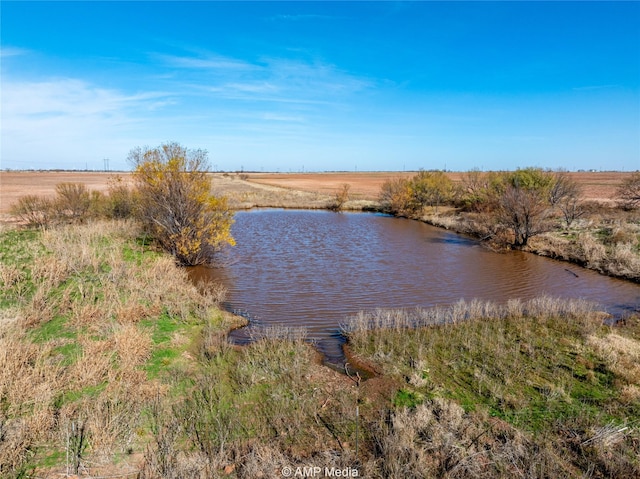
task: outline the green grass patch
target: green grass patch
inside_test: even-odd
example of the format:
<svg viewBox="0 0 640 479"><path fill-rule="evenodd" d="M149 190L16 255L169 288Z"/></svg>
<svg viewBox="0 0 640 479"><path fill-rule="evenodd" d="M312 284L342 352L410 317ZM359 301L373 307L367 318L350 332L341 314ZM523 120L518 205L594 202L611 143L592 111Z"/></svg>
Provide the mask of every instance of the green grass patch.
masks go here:
<svg viewBox="0 0 640 479"><path fill-rule="evenodd" d="M42 468L52 468L66 463L67 457L67 451L64 449L54 449L48 451L44 453L38 462L37 467ZM24 477L32 477L28 475Z"/></svg>
<svg viewBox="0 0 640 479"><path fill-rule="evenodd" d="M180 355L180 351L174 348L157 348L152 353L151 357L145 367L149 377L153 378L158 377L161 373L170 369L170 367Z"/></svg>
<svg viewBox="0 0 640 479"><path fill-rule="evenodd" d="M77 332L68 325L68 317L58 315L51 320L40 324L37 327L30 331L31 340L37 343L41 343L59 338L69 338L73 339L77 338Z"/></svg>
<svg viewBox="0 0 640 479"><path fill-rule="evenodd" d="M189 383L188 375L184 369L182 357L185 352L189 352L193 357L197 357L198 352L192 352L194 345L199 343L203 325L186 323L178 318L171 315L165 310L157 318L141 321L141 326L151 330L151 336L154 346L151 356L144 367L150 378L156 378L166 373L175 377L171 384L179 390L184 389ZM172 341L178 335L183 337L173 345ZM184 379L186 383L182 384Z"/></svg>
<svg viewBox="0 0 640 479"><path fill-rule="evenodd" d="M32 281L31 268L36 258L44 253L44 248L39 240L40 236L40 231L22 229L0 232L0 308L5 308L20 304L30 299L35 291L35 286Z"/></svg>
<svg viewBox="0 0 640 479"><path fill-rule="evenodd" d="M80 356L82 349L80 344L76 342L73 342L57 347L52 350L52 356L61 356L60 366L69 366L75 363Z"/></svg>
<svg viewBox="0 0 640 479"><path fill-rule="evenodd" d="M45 248L39 243L40 231L32 229L16 229L0 233L0 262L7 264L27 264L31 262L37 252Z"/></svg>
<svg viewBox="0 0 640 479"><path fill-rule="evenodd" d="M66 404L80 400L80 399L89 397L94 398L98 396L107 386L107 382L105 380L99 384L85 387L77 390L69 390L61 392L54 401L54 406L59 408Z"/></svg>
<svg viewBox="0 0 640 479"><path fill-rule="evenodd" d="M141 324L152 329L152 339L155 345L157 345L169 341L174 333L179 330L185 328L185 325L178 319L171 316L167 311L163 311L157 319L150 319L142 321Z"/></svg>
<svg viewBox="0 0 640 479"><path fill-rule="evenodd" d="M152 241L147 237L139 237L133 242L126 242L122 250L124 260L140 265L144 262L160 257L162 254L151 249Z"/></svg>
<svg viewBox="0 0 640 479"><path fill-rule="evenodd" d="M622 422L628 419L628 410L620 406L617 398L620 392L616 385L616 376L588 346L585 340L591 326L580 320L566 317L544 318L472 319L461 323L417 329L397 330L391 329L357 333L350 338L356 352L382 364L386 373L410 383L397 392L392 402L396 407L413 407L425 397L438 396L455 400L467 411L473 411L480 407L524 430L542 432L559 424L588 419L597 424L612 420Z"/></svg>
<svg viewBox="0 0 640 479"><path fill-rule="evenodd" d="M405 389L400 389L396 394L393 400L394 406L399 407L404 407L413 408L424 401L424 395L416 392Z"/></svg>

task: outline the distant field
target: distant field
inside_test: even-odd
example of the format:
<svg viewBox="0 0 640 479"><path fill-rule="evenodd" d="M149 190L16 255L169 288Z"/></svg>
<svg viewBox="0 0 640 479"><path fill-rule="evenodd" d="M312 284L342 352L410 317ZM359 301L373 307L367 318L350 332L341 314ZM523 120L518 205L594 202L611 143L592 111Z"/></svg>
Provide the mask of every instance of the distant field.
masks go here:
<svg viewBox="0 0 640 479"><path fill-rule="evenodd" d="M344 183L350 184L352 197L362 199L375 199L379 193L380 187L387 179L414 176L415 172L334 172L330 173L248 173L248 180L253 183L270 185L295 190L306 191L332 195ZM29 194L52 196L58 183L67 182L78 182L86 184L89 189L103 191L107 190L109 178L113 177L115 173L99 172L0 172L0 213L4 214L8 213L11 205L21 196ZM626 172L582 172L569 175L585 187L585 199L604 202L611 202L617 187L623 179L631 174ZM461 180L463 173L453 172L447 174L456 182ZM119 173L123 178L128 178L130 173Z"/></svg>
<svg viewBox="0 0 640 479"><path fill-rule="evenodd" d="M0 213L8 213L11 206L21 196L30 195L54 196L56 184L66 182L83 183L91 190L107 191L109 178L114 177L115 173L99 172L57 172L49 171L45 172L36 171L32 172L0 172ZM125 173L120 175L127 178L130 173Z"/></svg>
<svg viewBox="0 0 640 479"><path fill-rule="evenodd" d="M330 194L334 193L340 185L348 182L351 186L351 193L367 198L376 198L384 181L391 178L410 177L416 174L416 172L338 172L334 173L295 173L287 174L271 173L249 174L249 181L288 188ZM584 187L584 195L586 200L606 202L611 201L619 184L632 173L622 172L573 172L569 175ZM458 182L462 180L464 173L456 172L451 172L447 174L453 181Z"/></svg>

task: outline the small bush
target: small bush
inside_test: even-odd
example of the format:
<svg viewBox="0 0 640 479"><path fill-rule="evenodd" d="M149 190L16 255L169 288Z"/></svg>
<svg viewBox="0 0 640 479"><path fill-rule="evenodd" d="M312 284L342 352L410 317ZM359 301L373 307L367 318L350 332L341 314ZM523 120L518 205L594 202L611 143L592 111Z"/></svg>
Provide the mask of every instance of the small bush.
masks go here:
<svg viewBox="0 0 640 479"><path fill-rule="evenodd" d="M85 185L80 183L65 183L56 184L56 198L53 204L56 215L61 219L68 219L72 221L84 220L86 217L91 205L91 196Z"/></svg>
<svg viewBox="0 0 640 479"><path fill-rule="evenodd" d="M28 226L35 227L45 227L49 225L52 220L53 214L53 202L49 199L35 195L27 195L18 199L11 209L11 213Z"/></svg>
<svg viewBox="0 0 640 479"><path fill-rule="evenodd" d="M341 186L335 194L333 201L329 206L329 209L333 211L340 211L343 209L346 202L349 201L349 196L350 184L345 183Z"/></svg>
<svg viewBox="0 0 640 479"><path fill-rule="evenodd" d="M383 210L388 213L399 216L413 216L417 211L417 207L411 193L410 184L409 180L401 178L386 180L382 186L380 191L379 200Z"/></svg>
<svg viewBox="0 0 640 479"><path fill-rule="evenodd" d="M108 196L109 207L108 216L119 219L125 219L133 216L135 208L135 192L125 182L121 176L115 176L109 180L108 191L109 195Z"/></svg>
<svg viewBox="0 0 640 479"><path fill-rule="evenodd" d="M617 191L617 195L619 199L619 202L622 208L628 210L634 209L640 207L640 172L635 172L621 184Z"/></svg>

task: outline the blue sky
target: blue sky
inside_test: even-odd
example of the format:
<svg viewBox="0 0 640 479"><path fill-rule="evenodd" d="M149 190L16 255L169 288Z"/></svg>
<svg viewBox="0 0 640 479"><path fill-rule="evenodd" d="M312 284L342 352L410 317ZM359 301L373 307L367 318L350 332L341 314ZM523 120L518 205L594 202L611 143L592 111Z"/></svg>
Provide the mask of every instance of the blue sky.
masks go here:
<svg viewBox="0 0 640 479"><path fill-rule="evenodd" d="M527 166L574 169L637 170L640 163L640 2L260 2L1 2L1 168L40 168L103 169L107 157L110 169L128 169L127 153L136 146L156 146L168 140L209 151L210 164L218 170L287 171L464 169L510 169Z"/></svg>

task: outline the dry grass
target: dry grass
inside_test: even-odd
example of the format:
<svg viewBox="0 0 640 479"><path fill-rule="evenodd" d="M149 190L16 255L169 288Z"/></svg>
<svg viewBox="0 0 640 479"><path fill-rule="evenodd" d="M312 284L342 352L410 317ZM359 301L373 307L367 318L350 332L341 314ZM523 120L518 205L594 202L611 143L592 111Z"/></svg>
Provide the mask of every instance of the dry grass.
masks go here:
<svg viewBox="0 0 640 479"><path fill-rule="evenodd" d="M455 402L438 398L411 409L400 410L385 423L379 423L376 432L375 441L382 457L381 468L385 477L390 479L444 477L448 478L467 477L510 477L528 477L532 466L542 463L541 456L551 455L551 451L536 451L532 444L520 432L504 423L489 417L485 414L467 413ZM498 434L502 435L502 441L494 441ZM564 471L549 469L557 474Z"/></svg>
<svg viewBox="0 0 640 479"><path fill-rule="evenodd" d="M365 333L369 331L376 335L380 332L384 337L384 331L389 330L400 331L437 325L458 324L473 319L535 318L539 320L547 320L559 317L570 317L583 327L586 332L598 327L601 321L601 315L597 311L597 304L581 299L564 300L548 296L543 296L527 300L513 299L502 305L488 301L462 299L450 306L410 310L378 310L371 312L363 312L348 320L343 328L347 335Z"/></svg>
<svg viewBox="0 0 640 479"><path fill-rule="evenodd" d="M248 209L256 207L295 208L322 209L327 208L335 201L333 196L317 192L305 191L251 182L241 178L241 175L215 175L212 179L212 192L217 195L228 197L230 207L237 209Z"/></svg>
<svg viewBox="0 0 640 479"><path fill-rule="evenodd" d="M24 337L18 333L5 333L4 337L0 339L0 396L6 400L5 414L9 417L20 417L24 413L34 409L46 407L65 382L66 378L62 368L49 360L54 348L50 345L44 346L32 344L26 341Z"/></svg>
<svg viewBox="0 0 640 479"><path fill-rule="evenodd" d="M25 248L14 247L0 262L4 305L0 318L0 476L17 476L36 464L41 475L60 471L69 424L85 424L88 440L82 460L120 471L130 451L143 455L140 477L278 477L283 466L357 467L360 477L582 477L631 477L638 472L638 426L630 418L638 416L637 338L602 327L602 318L588 302L560 302L553 298L509 302L502 306L476 301L460 302L449 308L414 311L382 311L360 316L346 328L359 354L377 363L390 379L387 395L375 392L376 379L365 387L321 367L301 331L265 330L252 346L239 350L230 346L224 338L234 319L211 311L224 296L224 287L210 290L190 284L184 270L138 243L136 226L128 221L58 227L32 237ZM614 247L619 249L619 269L629 262L637 232L620 223L606 232L580 238L593 263L606 261ZM323 203L329 195L301 195L287 190L253 187L240 178L224 179L238 188L237 205L270 202L275 206ZM457 218L442 214L436 218L445 227L458 228ZM568 367L585 390L577 393ZM544 415L531 405L532 398L544 405ZM361 417L356 433L355 406Z"/></svg>
<svg viewBox="0 0 640 479"><path fill-rule="evenodd" d="M597 477L636 477L640 472L638 406L640 342L634 327L611 328L603 325L604 316L586 302L563 302L548 297L527 302L513 301L501 306L478 302L462 302L450 307L419 311L382 311L359 315L346 327L351 347L360 358L375 363L383 373L401 382L394 402L409 409L398 410L374 428L374 441L381 456L384 477L582 477L585 473Z"/></svg>
<svg viewBox="0 0 640 479"><path fill-rule="evenodd" d="M145 363L149 359L151 355L153 344L151 336L148 331L141 330L137 327L131 324L126 324L117 328L113 334L114 346L120 366L124 370L134 370Z"/></svg>
<svg viewBox="0 0 640 479"><path fill-rule="evenodd" d="M544 234L532 239L529 250L547 256L574 262L602 273L632 280L636 282L640 281L640 220L636 213L607 209L593 214L586 218L579 221L569 230L561 230Z"/></svg>
<svg viewBox="0 0 640 479"><path fill-rule="evenodd" d="M601 337L591 335L588 339L588 344L602 357L609 367L615 374L628 383L625 396L630 397L640 386L640 341L619 335L613 332ZM640 399L639 395L636 399Z"/></svg>
<svg viewBox="0 0 640 479"><path fill-rule="evenodd" d="M114 467L115 458L139 447L144 438L145 418L143 412L156 397L166 395L168 389L148 371L158 367L156 356L164 351L183 351L190 347L191 339L175 344L170 341L180 330L211 316L216 304L214 296L202 294L189 282L185 272L169 259L136 245L137 229L132 222L120 221L61 226L33 234L8 231L2 242L2 281L5 286L0 329L0 477L18 476L36 465L43 473L61 462L47 457L62 457L70 424L83 424L86 432L82 461ZM169 336L156 324L160 319L175 332ZM171 368L170 358L164 365Z"/></svg>

